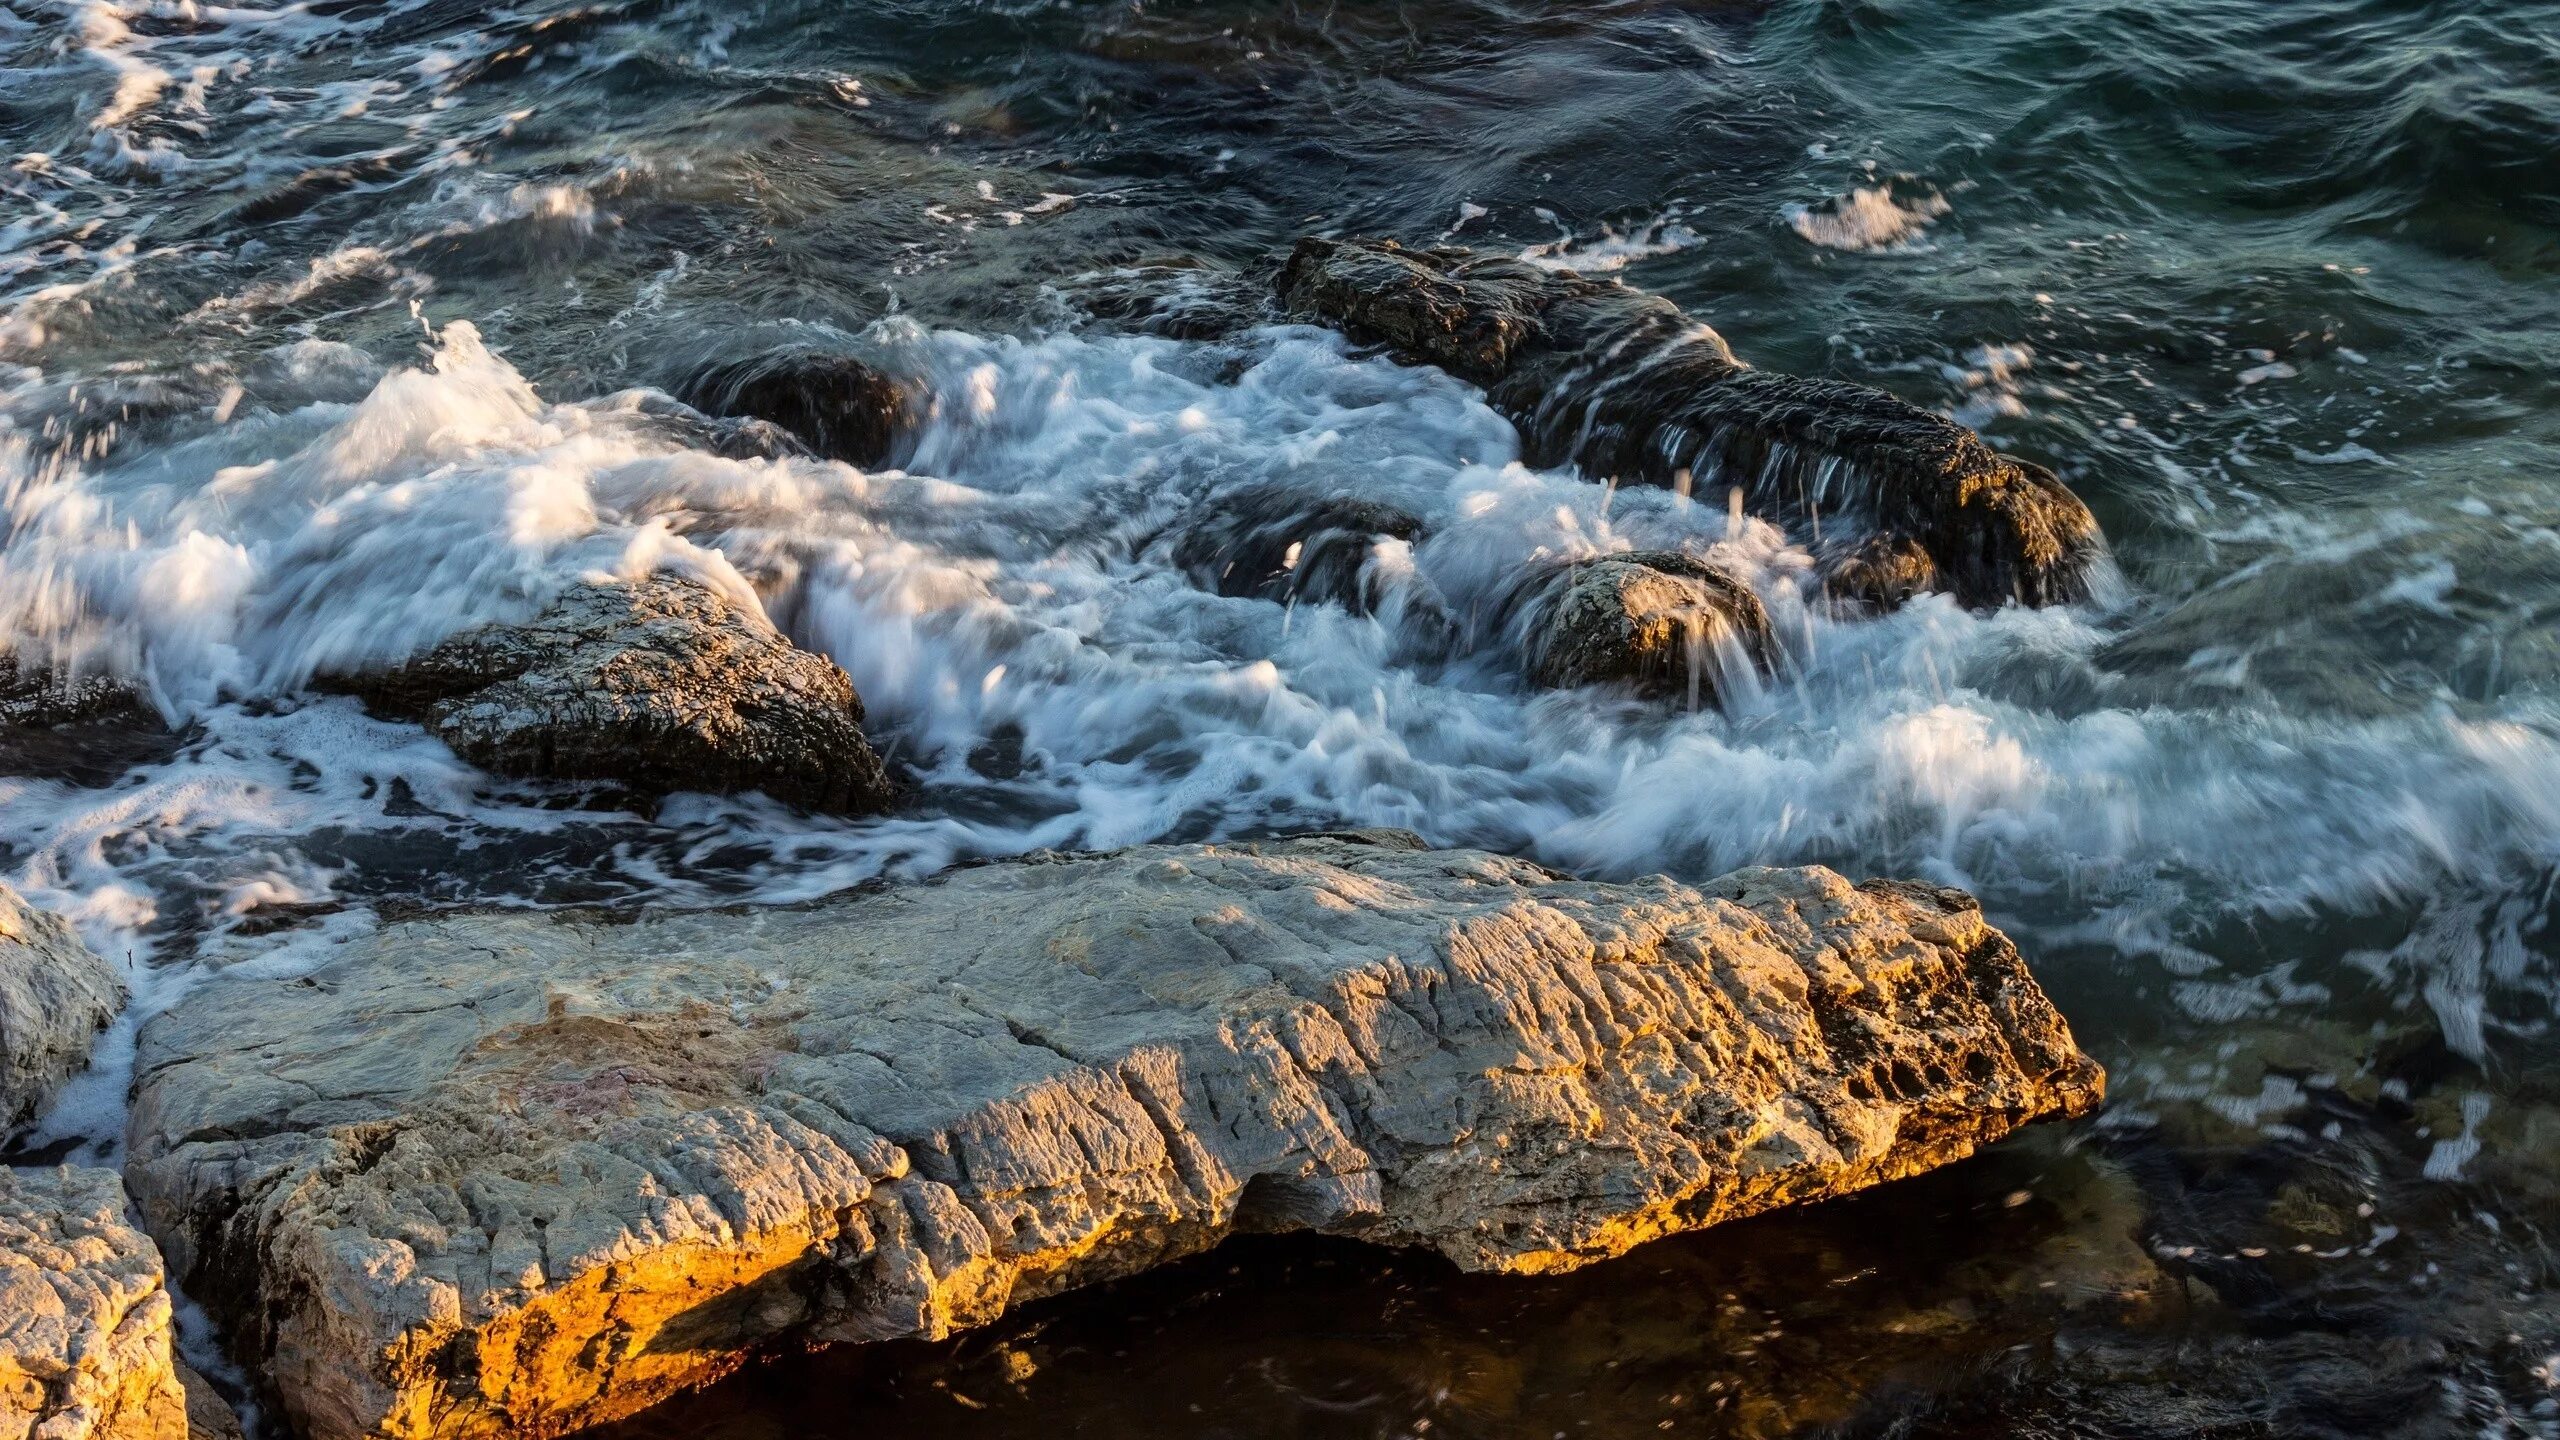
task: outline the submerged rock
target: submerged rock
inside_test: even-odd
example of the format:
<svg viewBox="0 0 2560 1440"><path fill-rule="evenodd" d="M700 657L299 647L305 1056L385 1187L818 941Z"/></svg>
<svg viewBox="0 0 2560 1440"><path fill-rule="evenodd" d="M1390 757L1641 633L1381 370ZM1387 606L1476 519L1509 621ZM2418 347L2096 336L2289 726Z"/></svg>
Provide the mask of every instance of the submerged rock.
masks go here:
<svg viewBox="0 0 2560 1440"><path fill-rule="evenodd" d="M122 1007L125 987L112 967L80 941L68 923L58 916L28 905L14 890L0 884L0 1133L33 1118L62 1082L85 1067L95 1037Z"/></svg>
<svg viewBox="0 0 2560 1440"><path fill-rule="evenodd" d="M1214 342L1229 340L1267 316L1268 289L1238 273L1186 260L1169 260L1088 272L1057 282L1060 296L1074 311L1119 331L1187 341Z"/></svg>
<svg viewBox="0 0 2560 1440"><path fill-rule="evenodd" d="M891 463L920 400L913 386L853 357L810 351L785 351L713 367L689 379L676 393L689 404L716 416L762 420L783 429L821 456L872 469Z"/></svg>
<svg viewBox="0 0 2560 1440"><path fill-rule="evenodd" d="M1188 525L1171 544L1173 563L1202 585L1221 595L1265 598L1280 602L1337 603L1359 614L1373 610L1383 596L1374 562L1381 543L1414 543L1424 532L1422 519L1393 506L1349 496L1315 498L1273 489L1257 489L1217 498L1211 518Z"/></svg>
<svg viewBox="0 0 2560 1440"><path fill-rule="evenodd" d="M340 680L380 712L420 721L468 762L495 773L530 778L616 781L653 793L760 791L820 811L869 812L890 805L895 789L861 728L863 709L849 679L831 660L794 647L766 618L692 579L658 573L641 580L575 585L529 624L484 626L453 637L394 669Z"/></svg>
<svg viewBox="0 0 2560 1440"><path fill-rule="evenodd" d="M140 687L115 676L77 673L28 663L19 657L0 652L0 775L33 775L96 786L107 785L135 764L167 759L177 751L181 738L167 726Z"/></svg>
<svg viewBox="0 0 2560 1440"><path fill-rule="evenodd" d="M1768 613L1756 593L1746 584L1705 561L1677 552L1630 552L1574 564L1551 581L1528 646L1528 672L1533 684L1557 688L1623 681L1650 695L1687 695L1693 703L1717 703L1774 666L1777 648Z"/></svg>
<svg viewBox="0 0 2560 1440"><path fill-rule="evenodd" d="M187 1440L189 1398L172 1351L174 1313L158 1248L125 1221L126 1196L114 1172L94 1169L0 1170L0 1438L23 1440Z"/></svg>
<svg viewBox="0 0 2560 1440"><path fill-rule="evenodd" d="M1292 253L1277 283L1285 306L1412 363L1433 364L1485 388L1489 401L1518 424L1532 464L1575 464L1591 475L1657 485L1693 484L1710 497L1739 486L1752 507L1813 528L1827 547L1854 548L1871 536L1885 537L1898 555L1927 557L1925 583L1974 607L2065 602L2083 597L2104 543L2086 506L2044 467L1990 450L1972 431L1869 386L1759 372L1735 359L1720 337L1665 300L1615 284L1458 249L1405 250L1391 242L1341 242L1307 238Z"/></svg>
<svg viewBox="0 0 2560 1440"><path fill-rule="evenodd" d="M143 1031L128 1180L177 1268L306 1437L550 1437L633 1412L775 1345L944 1335L1046 1294L1152 1267L1241 1231L1312 1230L1435 1249L1467 1269L1531 1274L1573 1268L1666 1234L1873 1185L1951 1161L2029 1121L2091 1109L2103 1083L2008 942L1961 893L1806 870L1745 870L1706 885L1580 883L1521 861L1378 833L1005 862L790 909L587 918L506 913L397 924L303 979L214 978Z"/></svg>

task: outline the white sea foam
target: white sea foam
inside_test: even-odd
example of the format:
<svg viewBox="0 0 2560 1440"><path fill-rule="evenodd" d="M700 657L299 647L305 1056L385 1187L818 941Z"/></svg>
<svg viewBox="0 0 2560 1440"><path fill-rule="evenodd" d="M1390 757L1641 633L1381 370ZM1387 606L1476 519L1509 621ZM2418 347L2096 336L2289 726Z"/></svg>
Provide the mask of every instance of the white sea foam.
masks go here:
<svg viewBox="0 0 2560 1440"><path fill-rule="evenodd" d="M2105 617L2071 610L1968 614L1939 599L1866 623L1820 618L1799 597L1809 558L1773 528L1659 491L1619 491L1519 465L1512 429L1445 376L1361 359L1316 330L1264 330L1232 350L1136 338L992 339L900 329L873 337L931 379L938 406L908 473L690 451L627 398L552 404L460 324L443 332L431 367L368 378L362 361L314 341L283 354L227 422L129 459L39 469L18 449L0 561L0 629L20 647L141 677L171 714L203 727L181 755L106 791L0 779L0 834L16 881L135 965L146 1014L207 964L293 964L367 923L358 904L286 947L229 940L261 913L402 891L403 837L492 875L480 894L530 894L559 877L675 900L798 897L967 856L1344 823L1399 825L1614 876L1811 858L1983 887L2168 955L2177 927L2223 914L2366 907L2560 852L2560 749L2548 714L2293 718L2231 710L2034 704L2009 676L2045 675L2105 696ZM297 696L314 675L393 660L473 621L526 616L574 577L678 566L733 588L853 674L882 743L922 775L923 810L864 823L795 815L758 798L680 798L649 822L547 806L540 788L492 786L414 729ZM1768 596L1789 651L1781 680L1727 714L1525 689L1494 617L1523 570L1547 557L1683 544L1719 555ZM1376 616L1207 594L1167 563L1162 535L1240 487L1361 494L1428 517L1430 537L1378 553L1390 600ZM572 859L522 859L523 843L612 834ZM1424 604L1468 620L1458 647L1407 616ZM1018 743L1022 772L991 778L972 757ZM68 1129L92 1125L104 1091L70 1102Z"/></svg>
<svg viewBox="0 0 2560 1440"><path fill-rule="evenodd" d="M1813 245L1850 253L1914 248L1929 228L1952 212L1952 204L1935 189L1906 198L1899 197L1891 184L1853 187L1848 193L1817 204L1792 203L1781 209L1781 218L1797 234Z"/></svg>

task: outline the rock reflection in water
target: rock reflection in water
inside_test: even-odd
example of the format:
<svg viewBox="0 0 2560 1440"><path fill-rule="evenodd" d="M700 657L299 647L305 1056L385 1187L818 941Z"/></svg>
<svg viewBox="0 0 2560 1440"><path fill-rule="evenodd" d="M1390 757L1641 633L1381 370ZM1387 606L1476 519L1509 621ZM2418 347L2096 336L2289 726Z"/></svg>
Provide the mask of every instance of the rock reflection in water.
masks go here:
<svg viewBox="0 0 2560 1440"><path fill-rule="evenodd" d="M1569 1276L1531 1280L1461 1276L1433 1258L1338 1242L1247 1240L1149 1277L1068 1296L949 1342L837 1349L775 1361L598 1437L602 1440L823 1440L882 1434L937 1437L1140 1436L1227 1440L1688 1435L1982 1440L2012 1437L2403 1437L2540 1435L2553 1425L2560 1274L2546 1243L2560 1200L2560 1074L2545 1061L2484 1072L2417 1027L2342 1018L2334 1026L2231 1026L2203 1049L2156 1044L2118 1070L2116 1105L2090 1130L2030 1132L1964 1165L1844 1200L1671 1239ZM2079 1013L2107 1014L2103 996L2061 997Z"/></svg>
<svg viewBox="0 0 2560 1440"><path fill-rule="evenodd" d="M2139 1248L2136 1195L2122 1171L2042 1135L1973 1164L1842 1202L1675 1239L1569 1276L1533 1280L1461 1276L1436 1258L1345 1243L1251 1239L1158 1274L1032 1307L1017 1319L948 1342L839 1349L770 1364L607 1433L608 1440L768 1440L864 1435L1253 1437L1634 1435L1648 1432L1792 1435L1910 1410L1912 1401L2050 1363L2059 1342L2093 1323L2173 1347L2200 1310Z"/></svg>

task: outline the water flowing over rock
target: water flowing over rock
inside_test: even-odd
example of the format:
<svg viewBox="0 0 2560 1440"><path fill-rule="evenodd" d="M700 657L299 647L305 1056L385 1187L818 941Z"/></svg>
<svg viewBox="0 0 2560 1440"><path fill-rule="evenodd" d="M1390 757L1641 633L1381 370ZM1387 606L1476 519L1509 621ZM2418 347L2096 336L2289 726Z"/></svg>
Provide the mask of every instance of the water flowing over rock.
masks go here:
<svg viewBox="0 0 2560 1440"><path fill-rule="evenodd" d="M1410 544L1424 534L1422 519L1396 507L1345 495L1318 499L1271 490L1218 497L1214 516L1187 527L1171 545L1172 561L1204 586L1222 595L1260 597L1282 602L1336 603L1361 614L1373 609L1381 597L1374 560L1381 543Z"/></svg>
<svg viewBox="0 0 2560 1440"><path fill-rule="evenodd" d="M57 668L0 652L0 775L31 775L89 785L109 784L134 764L167 760L182 743L139 687L117 676Z"/></svg>
<svg viewBox="0 0 2560 1440"><path fill-rule="evenodd" d="M126 1195L114 1172L94 1169L0 1170L0 1440L187 1440L189 1399L172 1352L174 1313L158 1248L125 1220Z"/></svg>
<svg viewBox="0 0 2560 1440"><path fill-rule="evenodd" d="M764 616L691 579L659 573L635 582L588 583L572 587L530 624L485 626L451 638L391 671L340 680L385 714L416 718L466 760L494 773L529 778L611 780L652 792L757 790L814 809L862 813L887 807L894 788L862 730L862 705L845 673L827 658L795 648Z"/></svg>
<svg viewBox="0 0 2560 1440"><path fill-rule="evenodd" d="M944 1335L1036 1298L1196 1253L1234 1231L1312 1230L1435 1249L1467 1269L1531 1274L1575 1267L1670 1233L1869 1186L1949 1162L2029 1121L2091 1109L2103 1083L2010 944L1961 893L1811 870L1744 870L1705 885L1580 883L1523 861L1372 832L1003 862L786 909L609 917L504 913L404 922L301 979L216 978L143 1031L128 1180L191 1294L212 1308L305 1437L546 1437L633 1412L776 1345Z"/></svg>
<svg viewBox="0 0 2560 1440"><path fill-rule="evenodd" d="M1613 554L1570 566L1550 582L1529 641L1528 670L1533 683L1556 688L1625 681L1648 695L1687 695L1693 704L1716 704L1772 667L1778 652L1767 611L1752 588L1707 562L1674 551Z"/></svg>
<svg viewBox="0 0 2560 1440"><path fill-rule="evenodd" d="M93 1041L124 1003L124 985L110 965L82 943L63 918L28 905L14 890L0 884L0 1133L32 1118L61 1083L86 1065Z"/></svg>
<svg viewBox="0 0 2560 1440"><path fill-rule="evenodd" d="M1972 431L1874 388L1839 381L1768 374L1737 361L1721 338L1665 300L1621 285L1458 249L1406 250L1393 243L1308 239L1289 258L1277 282L1284 306L1412 363L1436 365L1485 388L1489 401L1517 423L1531 464L1576 464L1588 475L1656 485L1693 485L1707 498L1738 486L1751 506L1811 531L1823 553L1875 564L1860 543L1880 535L1905 562L1926 557L1926 574L1908 579L1976 607L2082 599L2104 542L2087 507L2044 467L1990 450ZM1863 567L1847 576L1856 601L1890 595Z"/></svg>
<svg viewBox="0 0 2560 1440"><path fill-rule="evenodd" d="M135 687L111 676L68 673L48 667L28 664L15 656L0 652L0 727L47 727L114 718L150 716L147 702Z"/></svg>
<svg viewBox="0 0 2560 1440"><path fill-rule="evenodd" d="M848 355L786 351L712 367L679 387L679 397L714 415L761 420L780 427L824 458L842 460L864 469L891 464L903 433L911 426L920 398L911 385Z"/></svg>

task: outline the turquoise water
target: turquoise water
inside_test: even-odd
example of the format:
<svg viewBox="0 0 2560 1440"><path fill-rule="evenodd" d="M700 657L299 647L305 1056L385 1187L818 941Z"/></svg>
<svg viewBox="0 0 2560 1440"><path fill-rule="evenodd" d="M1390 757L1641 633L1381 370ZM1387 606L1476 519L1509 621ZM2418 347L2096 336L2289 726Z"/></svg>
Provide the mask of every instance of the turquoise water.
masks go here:
<svg viewBox="0 0 2560 1440"><path fill-rule="evenodd" d="M642 1427L650 1434L1639 1434L2551 1434L2560 1332L2544 1238L2560 1177L2552 1021L2560 804L2560 6L2358 0L1836 4L332 4L223 9L91 1L0 9L0 385L0 626L16 649L144 681L180 738L59 737L0 766L0 842L12 879L132 961L143 1011L223 963L293 964L416 904L785 898L1020 850L1381 822L1607 875L1808 861L1969 885L2018 937L2116 1084L2101 1120L1891 1194L1688 1240L1563 1281L1495 1285L1356 1251L1251 1248L936 1349L762 1369ZM2119 572L2089 606L1973 617L1936 603L1855 624L1785 608L1802 540L1513 461L1517 440L1469 391L1254 312L1268 264L1309 231L1470 244L1607 274L1675 298L1759 365L1880 384L2056 468L2098 512ZM831 822L766 804L494 784L417 734L306 692L315 670L402 655L476 619L524 612L571 575L668 559L742 574L795 637L844 663L922 800L887 821ZM1243 482L1361 489L1435 521L1412 564L1450 596L1485 595L1537 554L1716 540L1791 619L1787 676L1732 712L1670 713L1594 694L1531 695L1495 655L1417 663L1392 620L1202 596L1149 545L1166 524ZM940 407L901 474L729 460L648 419L631 392L785 342L847 349L930 379ZM114 1147L128 1030L32 1145Z"/></svg>

